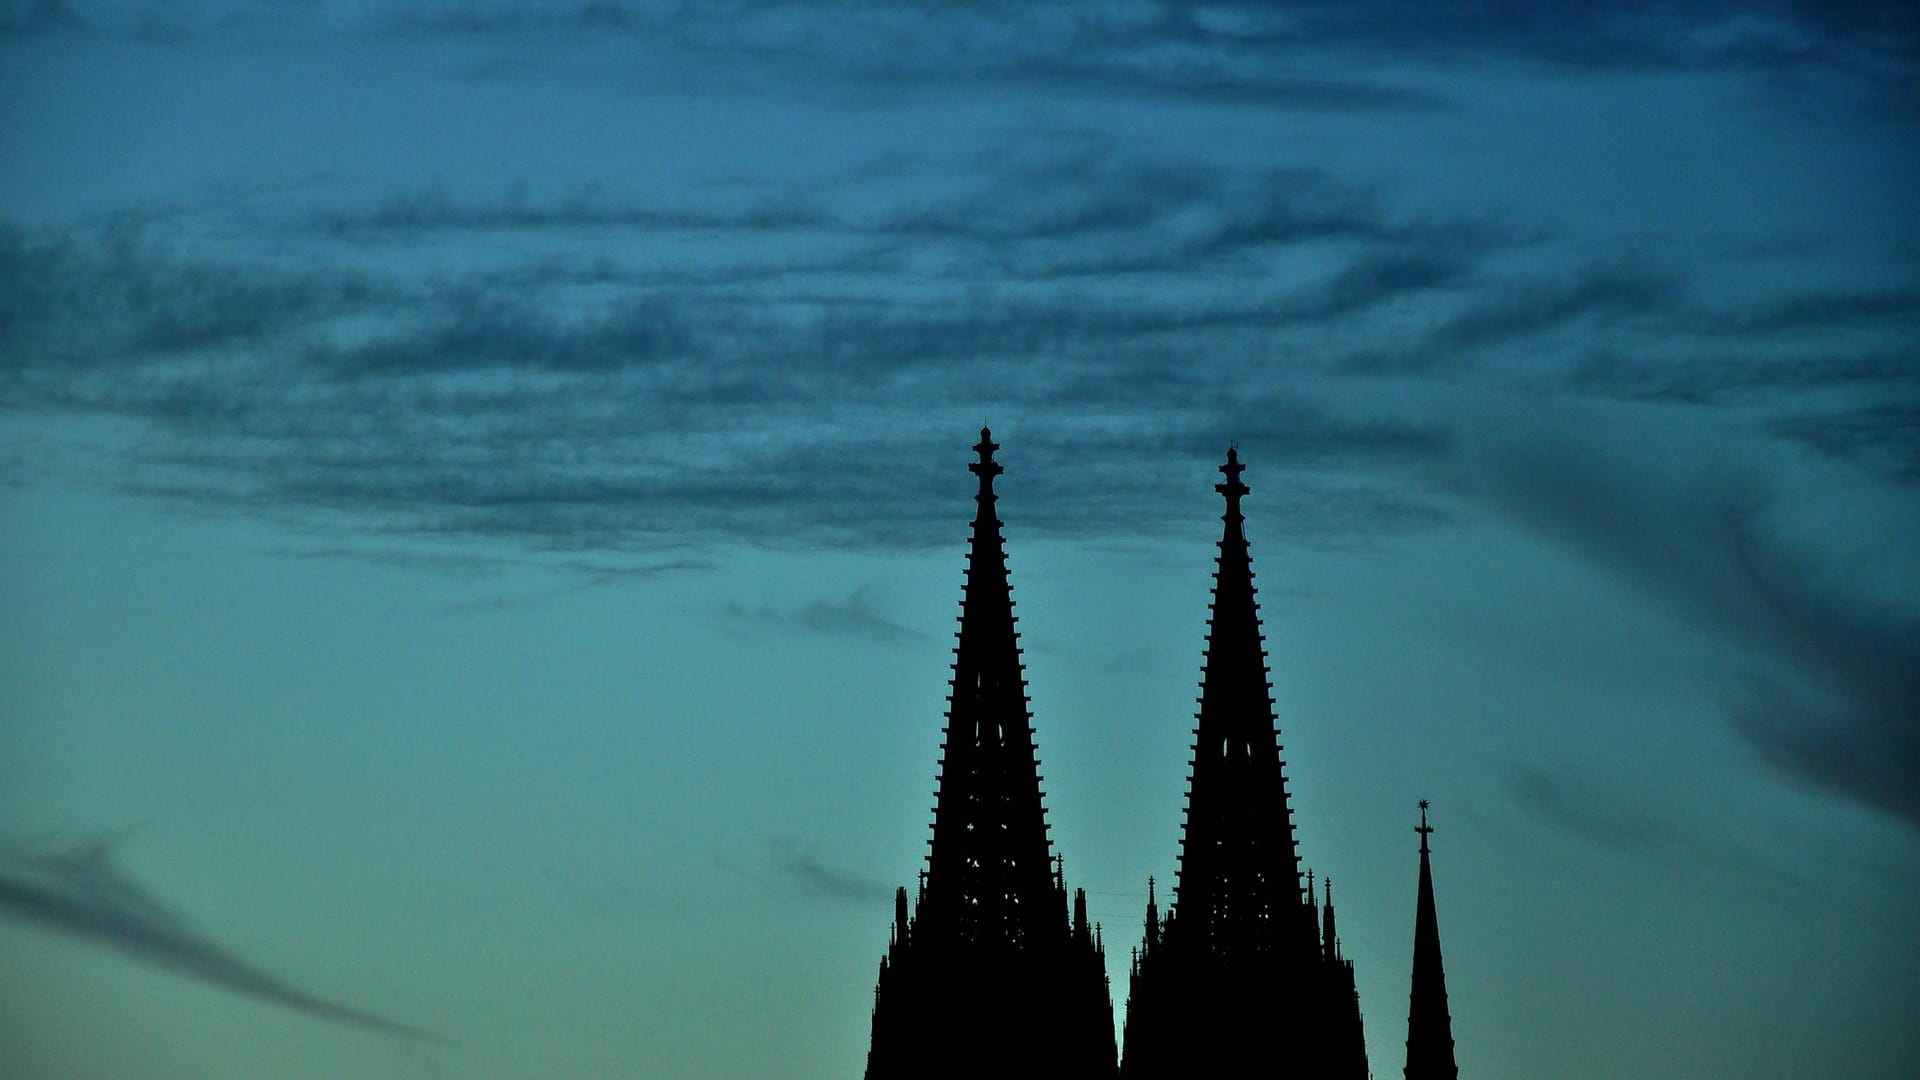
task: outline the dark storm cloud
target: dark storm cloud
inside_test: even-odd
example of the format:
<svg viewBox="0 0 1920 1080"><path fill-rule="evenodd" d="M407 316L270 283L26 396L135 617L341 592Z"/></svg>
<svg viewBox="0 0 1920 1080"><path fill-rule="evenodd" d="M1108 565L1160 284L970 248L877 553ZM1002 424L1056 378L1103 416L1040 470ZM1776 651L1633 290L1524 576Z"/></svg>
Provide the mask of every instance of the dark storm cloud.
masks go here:
<svg viewBox="0 0 1920 1080"><path fill-rule="evenodd" d="M1788 775L1920 826L1920 614L1887 594L1890 582L1852 580L1781 538L1776 493L1761 473L1687 435L1656 429L1608 430L1592 414L1547 410L1526 416L1501 415L1471 439L1462 456L1469 488L1486 501L1645 591L1683 617L1737 645L1753 658L1749 689L1727 704L1733 729L1769 762Z"/></svg>
<svg viewBox="0 0 1920 1080"><path fill-rule="evenodd" d="M0 858L0 913L15 920L109 946L141 962L263 1002L314 1017L408 1038L430 1038L423 1032L370 1012L345 1006L314 995L250 963L196 930L114 865L106 842L93 842L66 852L10 854Z"/></svg>

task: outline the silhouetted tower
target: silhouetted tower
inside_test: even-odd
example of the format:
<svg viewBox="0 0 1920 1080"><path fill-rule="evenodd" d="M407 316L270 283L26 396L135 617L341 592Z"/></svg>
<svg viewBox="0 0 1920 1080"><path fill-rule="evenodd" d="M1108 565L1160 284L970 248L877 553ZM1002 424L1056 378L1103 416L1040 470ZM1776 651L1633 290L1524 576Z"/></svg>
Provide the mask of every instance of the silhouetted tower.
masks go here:
<svg viewBox="0 0 1920 1080"><path fill-rule="evenodd" d="M1231 448L1217 490L1226 499L1174 900L1162 918L1150 894L1144 939L1131 970L1122 1075L1143 1080L1219 1075L1365 1080L1368 1070L1351 965L1339 955L1329 889L1323 930L1309 891L1303 891L1241 507L1243 467Z"/></svg>
<svg viewBox="0 0 1920 1080"><path fill-rule="evenodd" d="M1070 919L1062 866L1051 851L993 481L1004 469L992 459L997 447L984 427L971 470L979 479L929 852L911 919L904 887L896 893L893 936L877 981L867 1079L1024 1075L1066 1078L1111 1078L1116 1070L1112 1010L1100 934L1087 924L1084 891L1075 891Z"/></svg>
<svg viewBox="0 0 1920 1080"><path fill-rule="evenodd" d="M1434 831L1427 823L1428 801L1420 800L1421 824L1415 830L1421 835L1420 862L1405 1072L1406 1080L1456 1080L1458 1073L1455 1061L1454 1048L1430 867L1428 836Z"/></svg>

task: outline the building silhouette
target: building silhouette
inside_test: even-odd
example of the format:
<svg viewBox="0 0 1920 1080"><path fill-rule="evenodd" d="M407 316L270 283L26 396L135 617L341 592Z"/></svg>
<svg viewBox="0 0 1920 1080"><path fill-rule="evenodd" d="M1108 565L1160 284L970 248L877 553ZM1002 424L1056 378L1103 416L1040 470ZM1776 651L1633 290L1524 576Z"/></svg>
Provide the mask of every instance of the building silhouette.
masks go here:
<svg viewBox="0 0 1920 1080"><path fill-rule="evenodd" d="M893 933L876 985L867 1079L1038 1075L1069 1080L1113 1077L1116 1059L1110 994L1100 933L1087 922L1084 891L1075 891L1070 915L1062 865L1051 850L993 480L1004 471L992 458L998 447L983 427L971 470L979 480L927 864L910 911L906 888L896 891Z"/></svg>
<svg viewBox="0 0 1920 1080"><path fill-rule="evenodd" d="M1248 493L1236 450L1230 448L1217 491L1226 499L1205 656L1183 834L1172 903L1162 918L1150 879L1144 937L1132 960L1121 1075L1143 1080L1238 1074L1247 1062L1272 1062L1265 1075L1360 1080L1368 1077L1362 1022L1350 962L1342 958L1330 890L1317 910L1310 880L1303 890L1240 499Z"/></svg>
<svg viewBox="0 0 1920 1080"><path fill-rule="evenodd" d="M1068 897L1062 862L1051 850L996 498L997 446L983 427L971 470L979 480L927 862L914 896L897 889L891 938L876 985L866 1080L1008 1076L1161 1080L1253 1074L1304 1080L1366 1080L1370 1076L1353 967L1341 952L1330 879L1302 878L1240 500L1248 493L1236 449L1229 449L1218 491L1225 499L1183 831L1171 902L1163 915L1150 877L1143 938L1132 954L1123 1048L1116 1070L1115 1028L1100 928L1088 924L1084 889ZM1424 799L1406 1080L1457 1080L1432 889Z"/></svg>
<svg viewBox="0 0 1920 1080"><path fill-rule="evenodd" d="M1420 800L1421 823L1416 830L1420 835L1420 862L1405 1067L1405 1080L1457 1080L1457 1071L1431 875L1428 839L1433 830L1427 823L1428 801Z"/></svg>

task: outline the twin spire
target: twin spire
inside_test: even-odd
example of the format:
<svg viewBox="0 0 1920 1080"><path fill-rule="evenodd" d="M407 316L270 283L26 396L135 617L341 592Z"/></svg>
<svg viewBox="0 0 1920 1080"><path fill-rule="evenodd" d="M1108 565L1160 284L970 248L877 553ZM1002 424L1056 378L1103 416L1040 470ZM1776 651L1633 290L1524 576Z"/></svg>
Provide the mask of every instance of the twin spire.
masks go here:
<svg viewBox="0 0 1920 1080"><path fill-rule="evenodd" d="M903 887L896 895L896 931L877 980L867 1080L1033 1075L1075 1080L1112 1080L1116 1051L1101 929L1088 926L1084 890L1074 892L1070 917L1063 867L1051 850L1005 552L992 481L1003 472L990 431L983 427L971 470L979 479L936 790L932 835L919 898L909 916Z"/></svg>
<svg viewBox="0 0 1920 1080"><path fill-rule="evenodd" d="M1083 889L1069 896L1062 864L1051 848L994 480L1003 473L989 429L982 428L970 469L978 482L926 868L911 909L905 887L895 894L894 932L879 970L866 1079L1021 1075L1108 1080L1233 1074L1264 1060L1286 1075L1363 1080L1369 1075L1352 965L1339 947L1329 878L1319 898L1302 882L1241 503L1248 493L1236 447L1229 449L1216 492L1225 497L1184 825L1171 902L1162 911L1150 877L1143 940L1132 952L1124 1060L1117 1057L1101 927L1089 926ZM1428 862L1423 801L1421 868L1406 1080L1456 1080Z"/></svg>
<svg viewBox="0 0 1920 1080"><path fill-rule="evenodd" d="M1367 1080L1364 1037L1351 966L1339 953L1329 890L1319 911L1310 884L1303 886L1241 501L1250 492L1236 448L1230 448L1216 490L1225 500L1192 751L1190 779L1172 904L1161 915L1151 889L1143 939L1130 973L1122 1075L1130 1080L1171 1080L1189 1076L1234 1075L1248 1062L1284 1062L1282 1073L1334 1080Z"/></svg>

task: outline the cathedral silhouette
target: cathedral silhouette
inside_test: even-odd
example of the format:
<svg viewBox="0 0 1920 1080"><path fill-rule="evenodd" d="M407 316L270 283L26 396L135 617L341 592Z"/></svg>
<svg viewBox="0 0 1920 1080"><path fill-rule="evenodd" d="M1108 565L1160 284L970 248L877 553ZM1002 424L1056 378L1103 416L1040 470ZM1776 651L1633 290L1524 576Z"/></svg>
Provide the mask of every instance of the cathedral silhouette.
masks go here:
<svg viewBox="0 0 1920 1080"><path fill-rule="evenodd" d="M1329 879L1302 881L1241 506L1244 467L1230 447L1217 490L1225 499L1183 831L1171 902L1162 916L1150 877L1142 941L1132 949L1122 1055L1118 1052L1102 930L1088 923L1084 889L1068 894L1060 858L1051 851L994 481L1003 471L985 427L970 469L979 480L926 867L913 897L897 889L891 938L876 985L866 1080L1011 1076L1153 1080L1232 1075L1365 1080L1370 1076L1352 963L1342 956ZM1421 800L1419 873L1405 1071L1405 1080L1457 1080L1430 866L1428 804Z"/></svg>

